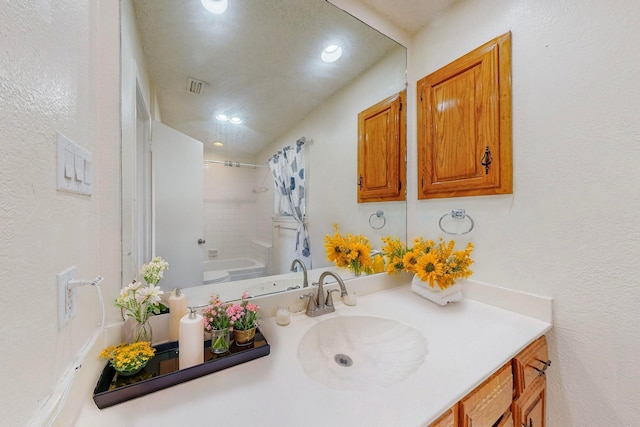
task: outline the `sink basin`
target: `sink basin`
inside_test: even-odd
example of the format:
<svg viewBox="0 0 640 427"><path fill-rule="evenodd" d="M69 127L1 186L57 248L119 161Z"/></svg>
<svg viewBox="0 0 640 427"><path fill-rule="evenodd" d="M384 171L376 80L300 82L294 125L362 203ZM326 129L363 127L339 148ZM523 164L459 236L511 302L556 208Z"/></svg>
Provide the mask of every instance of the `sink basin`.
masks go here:
<svg viewBox="0 0 640 427"><path fill-rule="evenodd" d="M306 374L314 380L334 389L364 389L370 386L386 386L403 380L419 368L424 361L427 351L426 340L420 331L408 324L384 317L366 316L337 316L322 321L315 325L303 336L298 348L298 358Z"/></svg>

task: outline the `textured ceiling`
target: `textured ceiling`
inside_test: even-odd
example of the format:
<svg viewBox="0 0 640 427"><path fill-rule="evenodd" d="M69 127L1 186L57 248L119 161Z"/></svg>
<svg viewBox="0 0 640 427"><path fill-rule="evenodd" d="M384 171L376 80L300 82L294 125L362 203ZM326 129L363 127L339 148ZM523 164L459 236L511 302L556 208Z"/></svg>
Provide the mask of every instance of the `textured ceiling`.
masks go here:
<svg viewBox="0 0 640 427"><path fill-rule="evenodd" d="M209 14L198 0L134 0L139 30L150 74L158 93L160 112L164 123L205 143L205 151L213 150L212 141L222 141L226 147L218 152L222 156L254 154L312 111L323 101L390 52L397 44L324 0L230 0L227 12L221 15ZM319 60L320 51L330 43L340 43L344 50L343 57L335 63L325 64ZM187 76L208 82L200 96L187 92ZM211 117L220 112L244 118L241 126L218 122Z"/></svg>

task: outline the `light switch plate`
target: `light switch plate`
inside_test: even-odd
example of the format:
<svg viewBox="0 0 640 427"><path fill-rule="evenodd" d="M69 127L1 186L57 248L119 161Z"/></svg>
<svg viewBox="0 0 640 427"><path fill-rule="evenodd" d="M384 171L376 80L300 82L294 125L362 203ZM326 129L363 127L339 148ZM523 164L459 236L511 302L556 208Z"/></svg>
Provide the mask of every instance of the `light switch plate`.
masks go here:
<svg viewBox="0 0 640 427"><path fill-rule="evenodd" d="M92 195L92 156L91 152L85 149L65 136L58 132L57 135L57 190L64 191L88 195Z"/></svg>

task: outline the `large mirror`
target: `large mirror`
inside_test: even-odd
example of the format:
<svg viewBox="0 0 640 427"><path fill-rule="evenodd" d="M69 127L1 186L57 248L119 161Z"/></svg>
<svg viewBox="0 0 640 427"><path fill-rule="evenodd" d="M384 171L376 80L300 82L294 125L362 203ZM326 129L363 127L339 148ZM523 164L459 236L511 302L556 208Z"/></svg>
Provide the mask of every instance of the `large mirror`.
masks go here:
<svg viewBox="0 0 640 427"><path fill-rule="evenodd" d="M357 113L406 88L406 48L324 0L183 0L122 0L122 162L123 282L127 284L153 255L162 256L171 264L160 284L165 291L206 285L206 294L216 291L231 300L245 290L273 292L274 288L266 285L277 280L292 288L302 283L302 273L289 273L293 259L303 257L312 282L315 273L331 267L324 250L324 236L332 234L336 223L341 232L367 235L374 249L380 248L383 235L406 237L406 202L357 203ZM274 175L268 161L287 146L298 147L303 156L304 182L303 220L309 252L300 253L300 221L277 210ZM334 62L322 62L321 53L328 45L340 45L343 55ZM223 14L210 13L205 6L228 6Z"/></svg>

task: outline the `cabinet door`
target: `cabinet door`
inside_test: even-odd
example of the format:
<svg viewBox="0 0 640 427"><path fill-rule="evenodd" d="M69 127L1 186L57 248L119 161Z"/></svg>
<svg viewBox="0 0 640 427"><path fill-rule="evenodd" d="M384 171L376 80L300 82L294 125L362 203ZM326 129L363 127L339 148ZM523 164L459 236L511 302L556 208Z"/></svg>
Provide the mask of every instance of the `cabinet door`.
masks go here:
<svg viewBox="0 0 640 427"><path fill-rule="evenodd" d="M405 200L406 159L405 114L404 108L405 90L369 108L358 115L358 202L391 201L400 201Z"/></svg>
<svg viewBox="0 0 640 427"><path fill-rule="evenodd" d="M536 378L532 384L514 401L513 408L514 418L516 426L539 427L546 427L545 403L546 383L546 378L542 376Z"/></svg>
<svg viewBox="0 0 640 427"><path fill-rule="evenodd" d="M489 42L417 82L418 110L418 199L512 193L511 128L510 32Z"/></svg>
<svg viewBox="0 0 640 427"><path fill-rule="evenodd" d="M487 427L494 426L509 409L512 403L513 395L513 382L511 362L503 367L461 401L459 401L460 427Z"/></svg>

